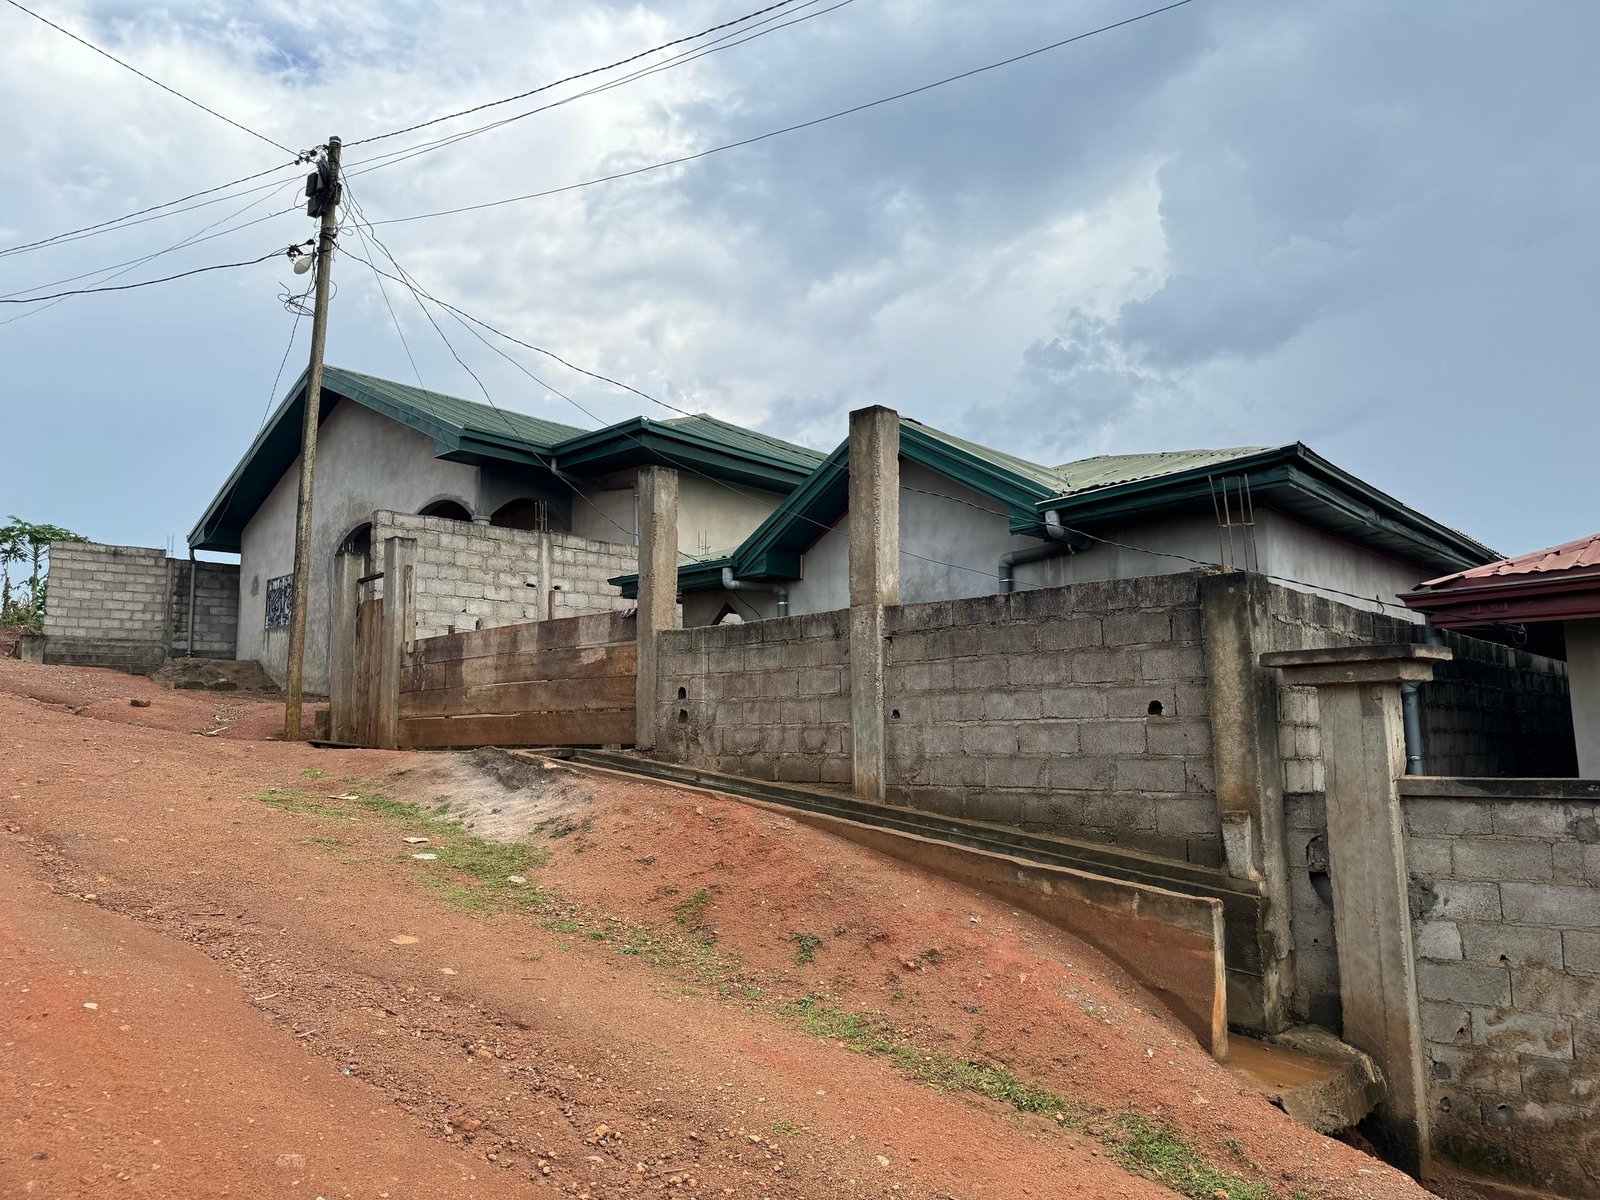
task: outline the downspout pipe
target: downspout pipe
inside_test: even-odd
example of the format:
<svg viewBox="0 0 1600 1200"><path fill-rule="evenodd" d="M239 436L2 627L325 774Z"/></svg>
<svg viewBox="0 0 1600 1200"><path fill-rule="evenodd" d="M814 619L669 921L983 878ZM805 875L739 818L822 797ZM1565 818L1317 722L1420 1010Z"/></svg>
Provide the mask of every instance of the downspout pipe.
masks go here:
<svg viewBox="0 0 1600 1200"><path fill-rule="evenodd" d="M1000 557L997 571L1000 594L1011 594L1015 588L1015 566L1062 555L1077 554L1091 545L1090 539L1063 526L1058 512L1051 510L1045 513L1045 531L1049 540L1037 546L1010 551Z"/></svg>
<svg viewBox="0 0 1600 1200"><path fill-rule="evenodd" d="M781 618L789 616L789 597L787 588L777 584L765 585L736 579L731 567L724 566L721 570L721 586L728 591L744 591L770 593L776 597L777 616Z"/></svg>
<svg viewBox="0 0 1600 1200"><path fill-rule="evenodd" d="M189 570L187 612L187 657L192 659L195 654L195 625L197 578L197 563L192 546L189 550Z"/></svg>
<svg viewBox="0 0 1600 1200"><path fill-rule="evenodd" d="M1417 682L1401 683L1402 722L1406 761L1405 774L1410 775L1426 775L1427 770L1423 747L1423 734L1421 700L1421 684ZM1424 642L1431 645L1443 645L1443 638L1430 620L1425 623Z"/></svg>

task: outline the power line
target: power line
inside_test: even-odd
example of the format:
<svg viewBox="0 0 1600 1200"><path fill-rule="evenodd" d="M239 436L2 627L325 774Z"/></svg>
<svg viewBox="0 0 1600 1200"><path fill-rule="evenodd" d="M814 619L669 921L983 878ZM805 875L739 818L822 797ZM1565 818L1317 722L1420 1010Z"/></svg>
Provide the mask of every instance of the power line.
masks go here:
<svg viewBox="0 0 1600 1200"><path fill-rule="evenodd" d="M349 148L371 143L428 127L466 115L520 100L592 75L609 71L666 49L705 37L712 33L744 23L764 14L786 7L796 0L778 0L778 2L756 11L710 27L697 33L678 38L605 65L592 68L539 86L521 93L444 115L385 133L350 142Z"/></svg>
<svg viewBox="0 0 1600 1200"><path fill-rule="evenodd" d="M34 11L15 0L6 0L10 5L113 62L159 88L237 129L292 155L294 151L270 138L219 113L189 96L152 77L130 64Z"/></svg>
<svg viewBox="0 0 1600 1200"><path fill-rule="evenodd" d="M415 157L448 147L470 138L603 92L619 88L653 75L685 65L700 58L744 45L751 41L830 13L855 1L838 0L829 7L774 24L776 17L770 17L735 34L727 34L696 50L671 57L661 63L634 71L622 77L523 112L446 136L349 164L355 166L376 163L352 174L361 175L386 168ZM806 0L793 12L798 13L824 0Z"/></svg>
<svg viewBox="0 0 1600 1200"><path fill-rule="evenodd" d="M69 296L131 290L168 282L200 274L255 265L273 258L299 251L298 245L286 249L278 249L255 259L219 264L198 268L164 277L122 285L77 289L52 294L14 299L0 299L1 304L27 304L59 299Z"/></svg>
<svg viewBox="0 0 1600 1200"><path fill-rule="evenodd" d="M1076 42L1142 21L1187 5L1194 0L1176 0L1164 6L922 85L815 118L683 156L571 184L493 201L372 222L376 225L394 224L471 212L550 196L652 172L696 161L724 151L751 145L779 136L816 126L916 95L955 82L1020 62Z"/></svg>
<svg viewBox="0 0 1600 1200"><path fill-rule="evenodd" d="M102 232L111 232L147 222L133 219L181 204L271 174L302 162L304 158L298 158L293 162L280 164L274 167L194 193L97 223L34 241L0 249L0 258L6 257L98 235ZM279 183L273 182L230 196L222 196L210 201L148 218L154 220L276 187Z"/></svg>
<svg viewBox="0 0 1600 1200"><path fill-rule="evenodd" d="M194 234L164 248L129 260L96 268L82 273L0 295L0 299L18 296L124 268L130 269L180 249L195 245L242 230L294 211L301 206L294 204L209 235L203 236L216 226L239 216L264 202L261 198L250 202L241 208L203 227Z"/></svg>
<svg viewBox="0 0 1600 1200"><path fill-rule="evenodd" d="M238 216L262 202L255 200L238 210L207 225L186 238L163 249L140 258L41 286L50 287L90 276L96 276L96 283L106 283L123 275L134 269L169 253L214 239L260 223L282 213L273 213L206 236L211 229ZM60 304L70 297L69 293L1 321L2 326L31 318ZM4 299L22 294L15 292L0 297ZM36 291L41 289L33 288L25 291Z"/></svg>

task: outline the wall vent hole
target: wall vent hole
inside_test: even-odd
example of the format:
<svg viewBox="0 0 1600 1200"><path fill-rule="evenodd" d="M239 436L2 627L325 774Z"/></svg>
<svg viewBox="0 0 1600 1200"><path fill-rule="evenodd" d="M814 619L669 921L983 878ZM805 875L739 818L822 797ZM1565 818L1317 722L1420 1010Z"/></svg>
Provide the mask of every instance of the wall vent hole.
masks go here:
<svg viewBox="0 0 1600 1200"><path fill-rule="evenodd" d="M687 723L688 719L688 713L686 709L680 709L678 712L678 723Z"/></svg>
<svg viewBox="0 0 1600 1200"><path fill-rule="evenodd" d="M901 714L899 709L891 709L891 719L897 720L901 719Z"/></svg>
<svg viewBox="0 0 1600 1200"><path fill-rule="evenodd" d="M1148 715L1152 715L1159 716L1164 714L1164 706L1162 701L1158 700L1151 700L1148 705L1147 710Z"/></svg>
<svg viewBox="0 0 1600 1200"><path fill-rule="evenodd" d="M685 687L679 687L677 690L677 698L682 700L687 698L687 692Z"/></svg>

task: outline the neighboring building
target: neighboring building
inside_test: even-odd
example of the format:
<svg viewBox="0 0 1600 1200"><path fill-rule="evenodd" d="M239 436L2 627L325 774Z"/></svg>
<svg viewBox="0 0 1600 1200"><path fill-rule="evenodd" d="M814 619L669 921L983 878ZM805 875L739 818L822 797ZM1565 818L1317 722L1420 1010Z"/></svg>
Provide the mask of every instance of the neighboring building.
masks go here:
<svg viewBox="0 0 1600 1200"><path fill-rule="evenodd" d="M1463 568L1494 552L1352 476L1300 445L1102 456L1054 467L1041 466L901 418L900 597L908 604L1025 588L1174 573L1219 563L1260 572L1287 586L1322 594L1367 611L1399 612L1396 597L1439 571ZM711 625L734 614L745 620L775 616L781 596L794 616L848 607L848 442L840 445L738 548L681 567L685 625ZM615 578L626 596L636 595L636 576ZM752 587L729 589L727 579Z"/></svg>
<svg viewBox="0 0 1600 1200"><path fill-rule="evenodd" d="M1511 558L1506 558L1425 582L1401 597L1413 610L1427 614L1435 627L1479 630L1510 625L1557 625L1563 630L1579 776L1600 779L1600 537L1598 533L1571 542Z"/></svg>
<svg viewBox="0 0 1600 1200"><path fill-rule="evenodd" d="M679 543L687 550L737 543L817 467L818 453L704 415L654 421L641 418L589 431L329 366L323 377L313 513L311 590L305 679L308 691L325 691L328 677L329 594L335 553L364 553L375 570L383 536L399 532L419 538L417 580L420 635L626 606L605 580L636 561L635 477L640 468L655 465L680 469ZM286 396L189 535L190 549L240 554L237 658L259 660L275 680L285 676L304 389L303 376Z"/></svg>

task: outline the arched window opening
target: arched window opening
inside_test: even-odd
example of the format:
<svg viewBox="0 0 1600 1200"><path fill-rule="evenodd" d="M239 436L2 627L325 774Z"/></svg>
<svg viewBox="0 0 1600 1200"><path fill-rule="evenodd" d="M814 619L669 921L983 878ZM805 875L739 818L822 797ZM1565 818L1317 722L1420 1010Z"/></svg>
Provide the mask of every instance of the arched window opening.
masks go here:
<svg viewBox="0 0 1600 1200"><path fill-rule="evenodd" d="M489 521L492 526L517 530L542 532L550 529L549 503L543 499L527 498L518 498L504 504L493 513Z"/></svg>
<svg viewBox="0 0 1600 1200"><path fill-rule="evenodd" d="M419 515L428 516L463 522L470 522L472 518L470 511L462 504L453 500L441 499L432 502L422 508Z"/></svg>

